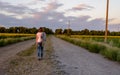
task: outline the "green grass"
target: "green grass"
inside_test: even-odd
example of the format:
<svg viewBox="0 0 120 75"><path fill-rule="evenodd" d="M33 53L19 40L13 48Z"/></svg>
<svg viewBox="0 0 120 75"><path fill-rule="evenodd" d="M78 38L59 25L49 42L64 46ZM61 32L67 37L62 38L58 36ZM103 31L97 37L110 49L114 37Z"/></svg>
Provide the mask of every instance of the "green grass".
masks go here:
<svg viewBox="0 0 120 75"><path fill-rule="evenodd" d="M16 33L0 33L0 39L9 38L13 38L24 37L28 37L35 36L35 34L28 34Z"/></svg>
<svg viewBox="0 0 120 75"><path fill-rule="evenodd" d="M0 39L0 47L4 46L15 43L27 40L28 40L36 38L33 36L29 37L31 36L27 37L22 37L14 38L10 38Z"/></svg>
<svg viewBox="0 0 120 75"><path fill-rule="evenodd" d="M119 61L120 63L120 50L117 54L117 61Z"/></svg>
<svg viewBox="0 0 120 75"><path fill-rule="evenodd" d="M84 40L92 41L99 42L104 42L104 36L97 36L96 34L96 36L82 35L71 35L71 38L78 38ZM109 44L111 46L120 48L120 36L108 36L107 44Z"/></svg>
<svg viewBox="0 0 120 75"><path fill-rule="evenodd" d="M0 33L0 47L4 46L15 43L27 40L35 38L35 34L23 34L19 33L21 34L17 33Z"/></svg>
<svg viewBox="0 0 120 75"><path fill-rule="evenodd" d="M118 53L119 52L120 52L118 49L114 48L108 48L100 52L101 54L108 58L112 60L117 61L118 58L119 60Z"/></svg>
<svg viewBox="0 0 120 75"><path fill-rule="evenodd" d="M107 48L103 45L99 44L95 43L97 44L93 43L95 44L90 44L88 45L88 49L90 52L99 53L101 53L99 52L106 49Z"/></svg>

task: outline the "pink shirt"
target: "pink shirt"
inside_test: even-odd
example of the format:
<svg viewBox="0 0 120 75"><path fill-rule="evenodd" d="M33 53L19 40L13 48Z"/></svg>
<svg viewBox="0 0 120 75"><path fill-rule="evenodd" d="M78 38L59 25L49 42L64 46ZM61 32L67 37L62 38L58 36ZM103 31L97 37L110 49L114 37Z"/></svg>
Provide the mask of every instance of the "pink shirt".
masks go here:
<svg viewBox="0 0 120 75"><path fill-rule="evenodd" d="M38 32L36 35L37 38L39 38L35 41L38 42L42 42L42 37L41 39L42 35L42 32Z"/></svg>

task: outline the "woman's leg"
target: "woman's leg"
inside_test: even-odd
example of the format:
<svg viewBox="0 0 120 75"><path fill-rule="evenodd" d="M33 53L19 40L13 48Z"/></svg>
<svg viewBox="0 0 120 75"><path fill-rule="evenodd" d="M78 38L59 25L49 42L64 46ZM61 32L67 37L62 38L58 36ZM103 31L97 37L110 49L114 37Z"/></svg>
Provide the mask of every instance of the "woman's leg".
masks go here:
<svg viewBox="0 0 120 75"><path fill-rule="evenodd" d="M39 43L38 42L37 50L38 58L42 57L41 56L41 48Z"/></svg>
<svg viewBox="0 0 120 75"><path fill-rule="evenodd" d="M41 57L43 57L44 53L44 48L45 42L43 40L41 48Z"/></svg>
<svg viewBox="0 0 120 75"><path fill-rule="evenodd" d="M41 58L43 58L43 46L41 46Z"/></svg>

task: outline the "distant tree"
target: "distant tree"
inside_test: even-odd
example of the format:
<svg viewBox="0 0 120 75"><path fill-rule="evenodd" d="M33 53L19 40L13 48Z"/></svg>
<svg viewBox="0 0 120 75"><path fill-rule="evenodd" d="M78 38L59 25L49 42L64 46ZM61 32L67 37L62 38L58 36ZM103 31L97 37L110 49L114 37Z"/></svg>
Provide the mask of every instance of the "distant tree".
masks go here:
<svg viewBox="0 0 120 75"><path fill-rule="evenodd" d="M6 32L6 28L4 27L0 27L0 33L5 33Z"/></svg>
<svg viewBox="0 0 120 75"><path fill-rule="evenodd" d="M20 26L22 27L17 28L19 29L19 33L27 33L26 30L27 32L27 28Z"/></svg>
<svg viewBox="0 0 120 75"><path fill-rule="evenodd" d="M69 35L73 34L72 29L64 29L63 34Z"/></svg>
<svg viewBox="0 0 120 75"><path fill-rule="evenodd" d="M91 35L96 35L96 31L94 30L92 30L88 33Z"/></svg>
<svg viewBox="0 0 120 75"><path fill-rule="evenodd" d="M64 29L63 34L67 34L67 29Z"/></svg>
<svg viewBox="0 0 120 75"><path fill-rule="evenodd" d="M27 27L26 32L26 33L30 33L33 34L37 33L37 30L34 26L33 28L29 28L29 30Z"/></svg>
<svg viewBox="0 0 120 75"><path fill-rule="evenodd" d="M89 35L89 30L87 29L85 29L81 31L81 35Z"/></svg>
<svg viewBox="0 0 120 75"><path fill-rule="evenodd" d="M55 32L55 34L62 34L62 29L56 29Z"/></svg>
<svg viewBox="0 0 120 75"><path fill-rule="evenodd" d="M8 31L10 33L15 33L16 31L15 27L10 27Z"/></svg>
<svg viewBox="0 0 120 75"><path fill-rule="evenodd" d="M120 36L120 32L116 32L114 31L109 33L111 34L109 35L114 36Z"/></svg>
<svg viewBox="0 0 120 75"><path fill-rule="evenodd" d="M42 28L44 28L44 32L47 34L53 34L53 33L52 29L51 29L44 27Z"/></svg>

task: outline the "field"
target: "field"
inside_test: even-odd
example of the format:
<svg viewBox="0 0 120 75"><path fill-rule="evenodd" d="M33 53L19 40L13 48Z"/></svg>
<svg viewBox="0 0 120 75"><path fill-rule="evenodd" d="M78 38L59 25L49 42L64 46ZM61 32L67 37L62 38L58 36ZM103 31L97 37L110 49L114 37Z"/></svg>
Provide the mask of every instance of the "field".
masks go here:
<svg viewBox="0 0 120 75"><path fill-rule="evenodd" d="M25 37L30 36L34 36L36 34L25 34L13 33L0 33L0 39L5 38L11 38L16 37L14 38L19 37Z"/></svg>
<svg viewBox="0 0 120 75"><path fill-rule="evenodd" d="M15 43L22 41L23 41L35 38L35 34L20 34L16 33L18 34L14 33L0 33L0 47L4 46Z"/></svg>
<svg viewBox="0 0 120 75"><path fill-rule="evenodd" d="M83 36L77 35L72 35L71 38L78 38L84 40L96 42L100 42L104 43L104 36L94 36L82 35ZM107 42L106 43L111 46L113 47L117 47L120 48L120 36L108 36Z"/></svg>
<svg viewBox="0 0 120 75"><path fill-rule="evenodd" d="M74 35L68 36L62 35L58 35L56 36L64 40L79 46L84 48L91 52L102 54L104 56L110 59L115 61L119 61L120 63L120 36L108 36L108 38L107 43L104 43L104 36L91 36L81 35L83 36L79 35Z"/></svg>

